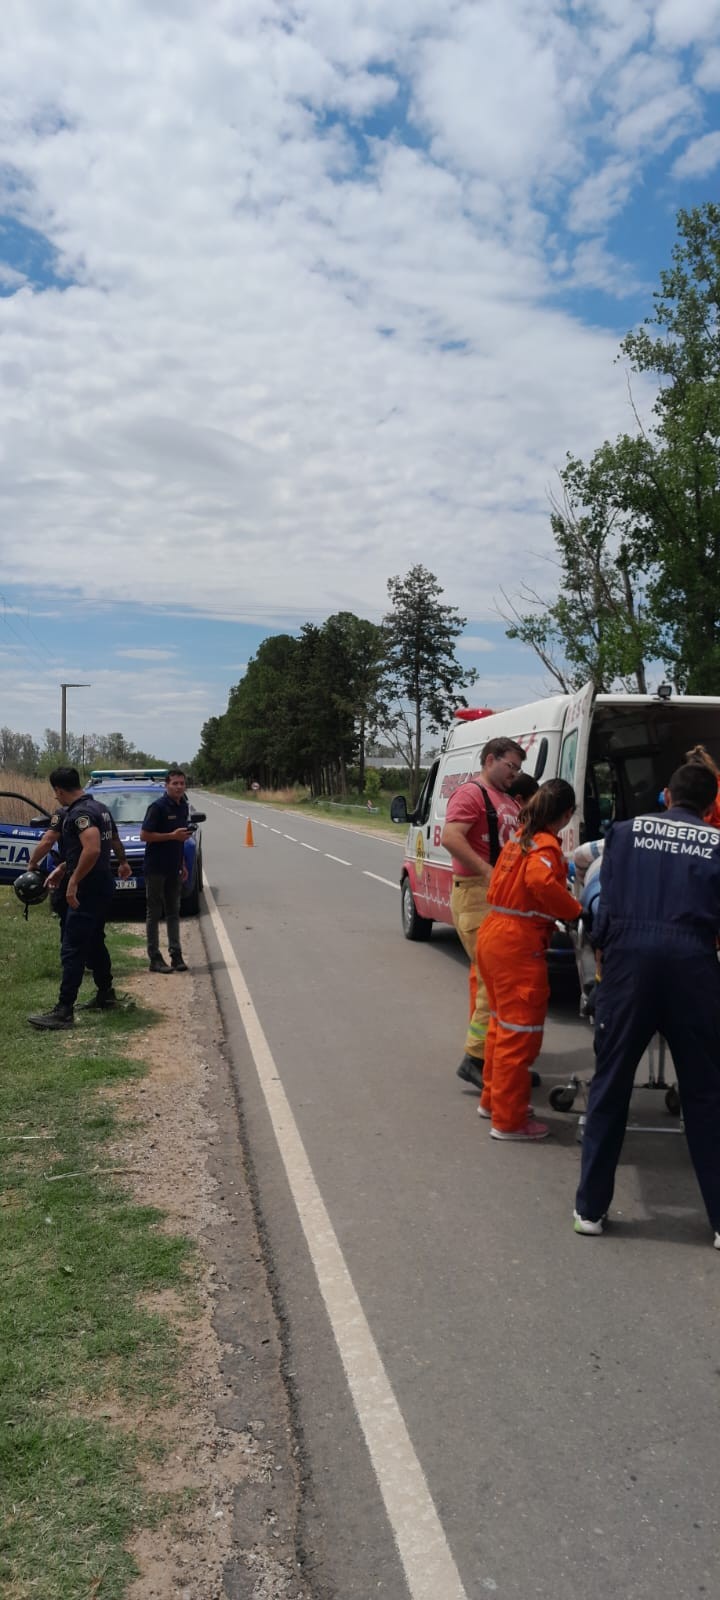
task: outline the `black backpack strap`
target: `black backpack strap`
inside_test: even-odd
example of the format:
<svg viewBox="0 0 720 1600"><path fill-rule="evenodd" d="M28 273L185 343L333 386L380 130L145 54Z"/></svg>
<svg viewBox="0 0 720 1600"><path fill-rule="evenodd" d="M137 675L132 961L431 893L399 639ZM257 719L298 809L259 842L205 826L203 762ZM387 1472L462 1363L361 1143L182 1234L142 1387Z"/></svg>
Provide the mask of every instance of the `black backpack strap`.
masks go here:
<svg viewBox="0 0 720 1600"><path fill-rule="evenodd" d="M486 788L474 780L470 780L483 794L487 817L489 838L489 857L490 865L494 866L500 854L500 848L497 812Z"/></svg>

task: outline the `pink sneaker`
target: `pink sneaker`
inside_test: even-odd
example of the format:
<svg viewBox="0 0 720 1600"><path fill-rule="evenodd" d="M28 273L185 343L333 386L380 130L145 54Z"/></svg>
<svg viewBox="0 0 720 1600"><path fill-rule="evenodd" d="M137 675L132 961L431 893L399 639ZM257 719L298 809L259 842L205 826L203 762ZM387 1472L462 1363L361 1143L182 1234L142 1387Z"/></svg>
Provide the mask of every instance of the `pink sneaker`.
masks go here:
<svg viewBox="0 0 720 1600"><path fill-rule="evenodd" d="M478 1116L485 1120L492 1120L492 1112L479 1103L477 1109ZM535 1110L533 1106L529 1104L527 1112L528 1121L535 1121Z"/></svg>
<svg viewBox="0 0 720 1600"><path fill-rule="evenodd" d="M497 1140L519 1142L536 1142L548 1138L550 1130L548 1124L529 1118L523 1127L510 1131L504 1131L491 1127L490 1136Z"/></svg>

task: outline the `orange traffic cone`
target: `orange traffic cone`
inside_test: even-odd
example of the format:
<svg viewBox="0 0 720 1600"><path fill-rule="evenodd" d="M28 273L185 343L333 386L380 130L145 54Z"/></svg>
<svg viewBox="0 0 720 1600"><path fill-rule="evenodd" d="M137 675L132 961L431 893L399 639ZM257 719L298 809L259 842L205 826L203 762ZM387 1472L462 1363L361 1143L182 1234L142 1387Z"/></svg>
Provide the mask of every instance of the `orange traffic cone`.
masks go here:
<svg viewBox="0 0 720 1600"><path fill-rule="evenodd" d="M249 817L247 820L244 843L246 847L250 847L254 846L254 839L251 819Z"/></svg>

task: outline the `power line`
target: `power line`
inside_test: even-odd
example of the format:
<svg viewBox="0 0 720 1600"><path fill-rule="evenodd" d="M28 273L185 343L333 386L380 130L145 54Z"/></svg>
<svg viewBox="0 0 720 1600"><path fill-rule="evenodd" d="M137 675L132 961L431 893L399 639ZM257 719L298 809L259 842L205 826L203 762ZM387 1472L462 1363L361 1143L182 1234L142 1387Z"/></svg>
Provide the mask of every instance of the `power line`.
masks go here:
<svg viewBox="0 0 720 1600"><path fill-rule="evenodd" d="M28 624L24 622L22 617L16 608L9 607L5 596L0 593L0 600L3 606L3 620L6 626L26 651L31 650L31 653L36 654L29 645L27 640L20 635L8 618L8 611L27 627L32 636L44 651L48 659L52 659L51 653L39 638L34 634L34 630L30 629ZM39 662L40 667L45 670L43 664Z"/></svg>

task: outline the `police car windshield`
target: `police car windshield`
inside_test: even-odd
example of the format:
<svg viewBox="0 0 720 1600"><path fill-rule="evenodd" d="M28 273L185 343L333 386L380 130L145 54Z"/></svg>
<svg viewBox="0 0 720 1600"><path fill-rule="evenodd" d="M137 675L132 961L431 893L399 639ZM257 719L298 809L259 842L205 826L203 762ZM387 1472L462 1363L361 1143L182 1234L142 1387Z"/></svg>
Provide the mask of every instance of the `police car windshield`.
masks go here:
<svg viewBox="0 0 720 1600"><path fill-rule="evenodd" d="M157 796L157 792L139 792L135 789L127 793L123 792L110 793L99 790L95 791L95 798L110 811L117 824L141 824L149 806Z"/></svg>

